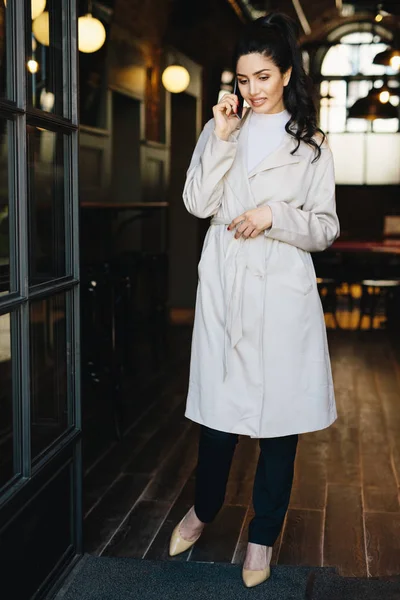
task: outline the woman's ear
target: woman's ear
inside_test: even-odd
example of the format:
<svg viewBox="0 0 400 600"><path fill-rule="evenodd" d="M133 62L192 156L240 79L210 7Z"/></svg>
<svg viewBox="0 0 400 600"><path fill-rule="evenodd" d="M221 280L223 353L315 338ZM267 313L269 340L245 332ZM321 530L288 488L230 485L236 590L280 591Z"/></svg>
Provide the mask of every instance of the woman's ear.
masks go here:
<svg viewBox="0 0 400 600"><path fill-rule="evenodd" d="M284 87L285 87L289 84L292 72L292 67L291 67L284 73L283 78L283 83Z"/></svg>

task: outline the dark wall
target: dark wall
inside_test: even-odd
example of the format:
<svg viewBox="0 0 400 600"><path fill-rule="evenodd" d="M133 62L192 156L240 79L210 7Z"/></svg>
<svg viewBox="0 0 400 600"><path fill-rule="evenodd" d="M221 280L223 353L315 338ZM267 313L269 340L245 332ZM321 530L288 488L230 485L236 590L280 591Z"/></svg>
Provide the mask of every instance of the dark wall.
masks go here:
<svg viewBox="0 0 400 600"><path fill-rule="evenodd" d="M337 186L337 209L341 225L341 239L349 238L352 239L379 239L382 235L384 219L384 215L400 215L400 186Z"/></svg>

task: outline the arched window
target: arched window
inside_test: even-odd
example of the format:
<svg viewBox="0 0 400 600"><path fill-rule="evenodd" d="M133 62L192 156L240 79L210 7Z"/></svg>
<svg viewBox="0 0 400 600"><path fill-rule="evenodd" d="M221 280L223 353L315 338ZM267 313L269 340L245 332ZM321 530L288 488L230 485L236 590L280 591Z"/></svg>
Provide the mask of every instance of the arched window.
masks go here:
<svg viewBox="0 0 400 600"><path fill-rule="evenodd" d="M328 50L323 58L320 70L321 75L320 90L320 126L327 133L335 158L337 182L345 184L400 184L400 118L368 120L348 118L348 110L357 100L366 96L373 87L381 87L383 83L389 83L390 87L399 86L399 76L396 70L373 64L374 57L388 47L389 33L378 35L370 29L370 25L363 24L358 31L342 31L332 35L330 41L341 42ZM389 101L395 106L399 106L399 96L393 95Z"/></svg>

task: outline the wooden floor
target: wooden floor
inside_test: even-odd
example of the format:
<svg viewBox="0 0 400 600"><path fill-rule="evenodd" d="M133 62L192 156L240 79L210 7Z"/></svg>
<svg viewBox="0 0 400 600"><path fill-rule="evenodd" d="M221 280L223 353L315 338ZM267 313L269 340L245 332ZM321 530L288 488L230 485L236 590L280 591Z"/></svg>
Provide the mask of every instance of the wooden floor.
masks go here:
<svg viewBox="0 0 400 600"><path fill-rule="evenodd" d="M273 563L291 565L334 566L345 576L382 576L400 573L400 351L383 331L334 331L328 331L339 418L330 429L300 437L291 502L282 533L274 548ZM156 399L122 442L117 443L86 475L84 485L85 515L85 551L95 554L156 559L166 559L169 536L176 523L192 505L198 428L183 417L187 379L186 363L171 379L160 398ZM246 547L247 525L252 516L251 499L252 484L258 452L257 441L241 437L232 468L225 505L215 522L209 526L191 552L172 560L242 562Z"/></svg>

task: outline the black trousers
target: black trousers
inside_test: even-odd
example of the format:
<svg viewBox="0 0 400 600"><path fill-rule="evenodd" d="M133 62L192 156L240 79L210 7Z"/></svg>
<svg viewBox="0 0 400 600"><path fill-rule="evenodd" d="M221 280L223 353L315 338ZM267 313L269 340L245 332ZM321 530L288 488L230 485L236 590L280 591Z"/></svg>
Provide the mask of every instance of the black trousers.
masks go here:
<svg viewBox="0 0 400 600"><path fill-rule="evenodd" d="M260 452L253 488L253 503L255 515L250 523L248 541L259 545L273 546L281 530L288 507L293 479L295 458L298 440L298 434L275 438L263 438L259 440ZM195 508L196 515L203 523L210 523L216 516L224 502L230 469L236 446L240 437L236 434L221 432L201 425L198 462L196 473Z"/></svg>

